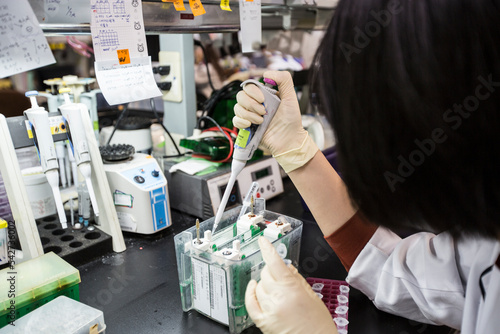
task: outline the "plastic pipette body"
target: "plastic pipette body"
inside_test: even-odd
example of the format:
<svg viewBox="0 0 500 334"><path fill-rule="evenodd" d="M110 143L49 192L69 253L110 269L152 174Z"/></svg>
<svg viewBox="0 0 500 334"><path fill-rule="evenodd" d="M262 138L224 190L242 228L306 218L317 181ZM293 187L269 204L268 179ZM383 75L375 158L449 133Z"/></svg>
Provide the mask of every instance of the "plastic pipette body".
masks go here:
<svg viewBox="0 0 500 334"><path fill-rule="evenodd" d="M239 174L244 167L247 161L235 160L233 159L231 170L231 174L222 199L218 208L212 230L212 234L214 234L221 219L229 197L232 189L235 183L237 175Z"/></svg>
<svg viewBox="0 0 500 334"><path fill-rule="evenodd" d="M43 107L39 107L36 100L38 93L37 91L28 91L25 95L30 98L32 107L24 111L25 116L28 118L34 138L36 138L35 143L38 150L42 169L46 176L53 193L56 206L60 222L63 228L67 228L67 221L59 190L59 166L55 147L50 128L49 120L47 111Z"/></svg>
<svg viewBox="0 0 500 334"><path fill-rule="evenodd" d="M60 92L64 94L65 104L61 105L59 108L68 126L70 135L70 141L72 149L77 166L85 180L91 201L95 216L99 216L99 211L97 201L91 181L90 153L81 115L81 112L88 112L87 108L84 104L71 102L68 93L69 89L61 89Z"/></svg>
<svg viewBox="0 0 500 334"><path fill-rule="evenodd" d="M240 130L234 148L233 159L231 169L231 175L215 217L212 232L214 235L226 206L229 197L237 177L247 162L253 155L255 151L258 147L267 129L279 106L281 101L277 95L277 91L270 87L277 85L274 81L269 79L264 79L266 86L255 80L251 79L243 82L241 85L243 87L248 84L256 84L264 95L264 106L267 112L263 117L263 122L259 125L253 125L249 128Z"/></svg>

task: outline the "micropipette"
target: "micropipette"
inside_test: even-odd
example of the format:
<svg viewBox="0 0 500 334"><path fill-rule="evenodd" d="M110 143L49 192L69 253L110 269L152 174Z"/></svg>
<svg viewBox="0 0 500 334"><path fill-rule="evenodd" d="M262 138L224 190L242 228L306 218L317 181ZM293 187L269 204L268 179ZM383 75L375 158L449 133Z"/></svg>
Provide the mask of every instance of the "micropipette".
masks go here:
<svg viewBox="0 0 500 334"><path fill-rule="evenodd" d="M36 98L38 91L29 91L24 95L30 98L32 107L24 111L24 114L28 119L32 132L36 148L38 149L39 156L42 168L46 176L53 193L59 220L63 228L67 228L67 220L59 189L59 165L49 122L48 112L43 107L39 107Z"/></svg>
<svg viewBox="0 0 500 334"><path fill-rule="evenodd" d="M58 91L64 96L65 104L58 106L68 126L68 135L73 154L77 165L80 172L84 178L88 191L94 212L94 216L98 217L99 213L97 201L91 180L90 152L85 132L81 115L81 112L88 112L87 107L81 103L72 103L69 97L70 88L63 88Z"/></svg>
<svg viewBox="0 0 500 334"><path fill-rule="evenodd" d="M277 91L271 87L278 85L273 79L264 78L265 86L257 81L252 79L244 81L241 85L243 87L249 84L255 84L260 89L264 96L264 101L263 105L267 113L263 117L263 121L260 125L252 124L248 129L240 129L234 147L233 158L231 168L231 174L222 199L216 214L212 231L214 234L221 219L231 192L237 177L260 144L261 140L277 110L281 101L277 95Z"/></svg>

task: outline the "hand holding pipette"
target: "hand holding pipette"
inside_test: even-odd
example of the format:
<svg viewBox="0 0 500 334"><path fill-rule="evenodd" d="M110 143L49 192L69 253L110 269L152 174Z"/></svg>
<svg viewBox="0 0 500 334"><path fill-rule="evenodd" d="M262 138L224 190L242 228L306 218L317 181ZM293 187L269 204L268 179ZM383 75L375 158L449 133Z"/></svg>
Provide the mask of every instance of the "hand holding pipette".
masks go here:
<svg viewBox="0 0 500 334"><path fill-rule="evenodd" d="M247 161L251 158L258 147L266 131L280 104L280 99L277 95L277 91L273 87L277 85L273 80L264 78L265 85L255 80L247 80L242 83L242 88L249 84L255 84L260 90L264 97L263 105L266 113L262 116L263 120L260 125L254 124L245 129L240 129L234 148L232 165L231 166L231 174L222 199L216 214L212 231L214 234L221 219L231 192L237 177L246 164Z"/></svg>

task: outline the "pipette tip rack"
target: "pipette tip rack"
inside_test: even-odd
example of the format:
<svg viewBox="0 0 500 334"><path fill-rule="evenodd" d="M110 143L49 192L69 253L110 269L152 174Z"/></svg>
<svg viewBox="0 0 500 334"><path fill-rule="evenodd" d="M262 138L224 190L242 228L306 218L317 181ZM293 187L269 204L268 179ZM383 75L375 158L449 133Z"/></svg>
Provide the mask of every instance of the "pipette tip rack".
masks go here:
<svg viewBox="0 0 500 334"><path fill-rule="evenodd" d="M71 264L75 266L85 263L94 258L112 252L112 237L97 228L90 230L86 228L80 230L72 229L71 224L66 229L62 229L56 215L43 218L36 221L42 244L45 253L52 251ZM68 219L68 222L72 220Z"/></svg>

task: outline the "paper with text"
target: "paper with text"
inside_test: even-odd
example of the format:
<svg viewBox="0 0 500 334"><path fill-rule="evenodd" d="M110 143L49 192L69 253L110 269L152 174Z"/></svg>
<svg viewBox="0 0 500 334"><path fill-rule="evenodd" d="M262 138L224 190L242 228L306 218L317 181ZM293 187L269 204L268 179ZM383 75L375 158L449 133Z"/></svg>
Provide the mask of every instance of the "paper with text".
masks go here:
<svg viewBox="0 0 500 334"><path fill-rule="evenodd" d="M88 1L62 0L43 0L43 15L38 17L45 23L58 23L75 24L88 23L91 19L90 12L88 11L89 3ZM37 15L40 15L40 11L38 11ZM36 2L41 2L40 0Z"/></svg>
<svg viewBox="0 0 500 334"><path fill-rule="evenodd" d="M142 100L162 95L155 81L152 70L150 57L142 57L138 58L131 58L130 63L126 64L120 65L118 61L109 61L95 62L95 71L97 80L100 88L108 104L114 105Z"/></svg>
<svg viewBox="0 0 500 334"><path fill-rule="evenodd" d="M241 33L240 35L243 53L250 52L254 52L252 45L257 42L257 43L261 44L262 40L261 8L261 0L255 0L251 2L244 0L240 0L240 19Z"/></svg>
<svg viewBox="0 0 500 334"><path fill-rule="evenodd" d="M27 0L20 0L16 1L8 0L0 0L0 78L2 78L55 63L55 60L43 32L35 15Z"/></svg>
<svg viewBox="0 0 500 334"><path fill-rule="evenodd" d="M91 30L95 56L97 62L109 60L118 60L117 50L128 50L130 58L143 57L148 56L143 17L141 0L91 0Z"/></svg>

